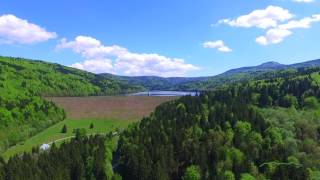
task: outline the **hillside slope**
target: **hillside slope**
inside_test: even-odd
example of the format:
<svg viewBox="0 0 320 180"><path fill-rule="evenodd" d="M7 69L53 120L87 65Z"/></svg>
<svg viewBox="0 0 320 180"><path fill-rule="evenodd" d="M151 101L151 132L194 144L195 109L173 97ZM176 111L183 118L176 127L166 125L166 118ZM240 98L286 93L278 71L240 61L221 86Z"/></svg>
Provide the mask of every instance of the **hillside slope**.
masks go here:
<svg viewBox="0 0 320 180"><path fill-rule="evenodd" d="M189 82L177 84L178 85L172 89L195 90L209 90L225 84L241 82L242 81L246 81L254 79L258 77L262 77L266 74L280 70L297 69L301 68L316 67L320 67L320 59L316 60L308 61L305 62L287 65L281 64L273 61L267 62L257 66L245 67L234 69L229 70L221 74L214 76L208 77L204 79L194 82Z"/></svg>
<svg viewBox="0 0 320 180"><path fill-rule="evenodd" d="M316 67L320 66L320 59L318 59L316 60L307 61L300 63L296 63L287 65L281 64L277 62L273 61L266 62L261 64L262 65L247 67L243 67L226 71L223 75L229 75L239 73L258 72L264 72L278 70L282 70L292 68L301 68L312 67Z"/></svg>
<svg viewBox="0 0 320 180"><path fill-rule="evenodd" d="M109 151L107 162L105 155L103 143L93 150L88 150L96 144L84 145L79 141L82 136L84 142L90 142L83 134L69 143L65 143L59 148L54 146L46 153L42 153L35 149L34 152L12 158L6 163L0 159L0 177L29 177L38 176L51 177L53 171L62 177L75 171L82 177L90 174L105 176L104 171L100 173L92 172L92 165L98 166L101 171L107 164L125 179L186 179L194 177L205 179L290 179L294 180L307 179L313 180L318 178L320 174L320 103L320 67L304 68L299 67L266 72L258 74L247 80L224 85L207 92L202 92L200 96L186 96L176 100L165 103L156 108L155 112L121 132L116 152ZM23 91L13 88L15 93L23 92L26 96L21 97L16 94L10 94L18 99L17 104L2 100L2 109L7 111L2 114L13 116L10 120L18 124L9 121L6 125L7 118L0 118L7 127L1 127L0 132L4 132L8 129L13 130L38 130L51 122L48 117L63 117L64 113L51 104L43 100L27 88ZM45 123L35 124L26 123L23 119L29 116L37 120L33 121ZM38 121L38 117L45 117L44 121ZM56 171L42 167L55 167ZM58 159L48 158L55 155ZM44 110L50 108L50 113ZM20 116L24 118L16 120ZM73 147L64 149L70 145ZM30 117L28 121L33 122ZM92 154L96 150L100 151Z"/></svg>
<svg viewBox="0 0 320 180"><path fill-rule="evenodd" d="M1 70L0 75L5 83L17 88L21 87L29 90L36 94L47 96L77 96L100 95L117 94L137 91L144 88L136 86L132 86L109 78L103 78L92 73L87 72L57 64L49 63L41 61L36 61L18 58L0 57L0 64Z"/></svg>
<svg viewBox="0 0 320 180"><path fill-rule="evenodd" d="M181 179L198 176L202 179L289 179L293 180L308 179L316 179L320 174L320 118L319 106L320 92L320 68L312 68L310 69L300 69L295 71L285 70L271 74L263 79L228 85L216 90L202 94L198 97L187 96L176 101L163 104L157 108L154 113L128 129L121 135L115 161L118 165L116 169L125 179Z"/></svg>
<svg viewBox="0 0 320 180"><path fill-rule="evenodd" d="M208 79L208 77L167 77L169 78L154 76L121 76L105 73L103 74L99 74L103 77L109 78L126 83L136 86L141 86L147 89L148 90L184 90L182 89L177 89L177 86L181 84L198 82L200 81L204 81Z"/></svg>
<svg viewBox="0 0 320 180"><path fill-rule="evenodd" d="M64 119L65 115L64 111L56 106L51 102L44 100L41 96L77 96L102 95L123 93L140 90L144 88L131 86L117 81L101 77L94 74L55 64L38 61L34 61L18 58L0 57L0 145L0 153L9 147L50 126Z"/></svg>

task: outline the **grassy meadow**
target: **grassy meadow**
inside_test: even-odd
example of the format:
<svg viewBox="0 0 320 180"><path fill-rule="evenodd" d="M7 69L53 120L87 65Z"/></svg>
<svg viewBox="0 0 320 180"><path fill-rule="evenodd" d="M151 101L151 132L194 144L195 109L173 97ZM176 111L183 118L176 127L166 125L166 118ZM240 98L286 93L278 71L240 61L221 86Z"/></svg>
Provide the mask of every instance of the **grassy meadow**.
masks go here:
<svg viewBox="0 0 320 180"><path fill-rule="evenodd" d="M142 117L147 116L160 104L164 102L176 99L178 97L154 97L132 96L95 96L91 97L47 97L46 99L53 102L66 111L67 119L60 122L46 129L32 137L27 139L8 149L2 154L4 159L8 159L16 154L20 154L24 152L30 152L33 147L39 146L57 141L56 145L70 138L74 135L73 130L76 129L86 129L87 134L107 133L118 128L122 129L127 127L131 122L135 122L141 119ZM60 133L65 124L67 127L67 133ZM90 129L91 122L95 128Z"/></svg>
<svg viewBox="0 0 320 180"><path fill-rule="evenodd" d="M39 146L45 143L50 143L57 140L73 136L74 135L73 130L78 128L82 128L86 129L87 134L106 133L114 130L117 128L126 128L131 121L121 120L108 120L98 119L100 120L93 119L89 119L73 120L69 119L58 123L48 128L34 136L20 143L15 146L13 146L3 153L3 157L6 159L16 154L20 154L26 151L29 152L32 150L32 147ZM64 125L68 126L67 127L67 133L60 133ZM92 122L94 126L91 130L90 127Z"/></svg>

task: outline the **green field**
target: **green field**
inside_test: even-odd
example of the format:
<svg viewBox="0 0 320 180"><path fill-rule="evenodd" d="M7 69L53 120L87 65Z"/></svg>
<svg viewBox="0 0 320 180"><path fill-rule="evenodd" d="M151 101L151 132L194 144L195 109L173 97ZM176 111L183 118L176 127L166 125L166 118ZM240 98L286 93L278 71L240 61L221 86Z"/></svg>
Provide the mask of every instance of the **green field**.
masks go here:
<svg viewBox="0 0 320 180"><path fill-rule="evenodd" d="M176 99L178 97L148 97L114 96L100 96L98 97L60 97L56 98L52 97L46 99L54 102L66 111L67 115L67 120L62 121L46 129L32 137L27 139L8 149L2 154L3 158L7 160L14 155L22 153L26 151L31 151L33 147L40 146L43 144L48 144L54 142L59 145L60 143L70 139L74 136L73 130L79 128L86 128L87 134L106 133L117 128L126 128L130 122L135 122L150 114L158 105L168 101ZM67 133L61 133L62 128L65 124L67 127ZM90 124L93 122L94 128L90 130Z"/></svg>
<svg viewBox="0 0 320 180"><path fill-rule="evenodd" d="M98 119L100 120L90 119L83 119L81 120L65 120L54 125L48 128L34 136L10 148L2 154L3 158L6 159L16 154L20 154L26 151L31 151L32 147L39 146L45 143L49 143L65 138L74 136L73 129L82 128L86 129L87 134L106 133L113 130L117 128L126 128L131 121L119 120L104 120ZM61 133L62 128L65 124L67 127L67 133ZM93 129L90 129L90 124L93 123L94 127Z"/></svg>

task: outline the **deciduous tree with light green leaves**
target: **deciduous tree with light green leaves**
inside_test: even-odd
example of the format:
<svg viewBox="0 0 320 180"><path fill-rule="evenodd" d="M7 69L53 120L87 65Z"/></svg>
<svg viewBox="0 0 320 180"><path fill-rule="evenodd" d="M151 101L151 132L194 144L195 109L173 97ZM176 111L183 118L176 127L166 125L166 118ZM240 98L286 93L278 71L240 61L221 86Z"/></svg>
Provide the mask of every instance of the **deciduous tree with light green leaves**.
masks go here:
<svg viewBox="0 0 320 180"><path fill-rule="evenodd" d="M200 168L198 166L192 165L193 166L189 166L186 170L185 174L182 179L185 180L199 180L201 179Z"/></svg>

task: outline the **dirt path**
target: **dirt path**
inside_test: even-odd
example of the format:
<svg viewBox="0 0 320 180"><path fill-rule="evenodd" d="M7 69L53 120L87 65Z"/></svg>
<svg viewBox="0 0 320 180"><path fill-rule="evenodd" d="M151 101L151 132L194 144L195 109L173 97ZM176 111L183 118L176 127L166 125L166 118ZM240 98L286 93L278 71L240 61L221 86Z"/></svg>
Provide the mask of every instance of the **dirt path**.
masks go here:
<svg viewBox="0 0 320 180"><path fill-rule="evenodd" d="M70 136L62 138L52 141L48 143L44 143L50 145L54 143L55 143L69 139L71 139L75 137L75 135L71 135L73 136ZM91 134L87 134L87 136L96 135L105 135L105 133L95 133ZM114 132L113 135L114 136L118 135L118 133Z"/></svg>

